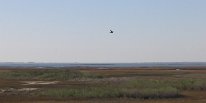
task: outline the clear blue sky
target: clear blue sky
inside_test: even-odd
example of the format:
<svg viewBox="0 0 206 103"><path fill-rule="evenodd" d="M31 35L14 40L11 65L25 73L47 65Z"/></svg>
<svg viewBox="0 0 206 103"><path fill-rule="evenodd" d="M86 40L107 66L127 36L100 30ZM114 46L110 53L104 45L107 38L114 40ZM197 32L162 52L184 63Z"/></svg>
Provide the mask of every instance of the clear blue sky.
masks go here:
<svg viewBox="0 0 206 103"><path fill-rule="evenodd" d="M206 0L0 0L0 62L86 62L136 62L192 62L196 61L206 62ZM114 30L115 34L109 34L110 29Z"/></svg>

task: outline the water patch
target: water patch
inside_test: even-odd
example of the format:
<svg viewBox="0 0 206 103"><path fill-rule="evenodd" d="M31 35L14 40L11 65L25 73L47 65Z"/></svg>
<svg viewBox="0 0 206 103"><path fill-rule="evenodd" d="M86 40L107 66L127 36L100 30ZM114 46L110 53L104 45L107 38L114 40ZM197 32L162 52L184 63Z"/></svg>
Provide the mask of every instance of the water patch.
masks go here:
<svg viewBox="0 0 206 103"><path fill-rule="evenodd" d="M0 89L0 94L5 93L13 93L22 92L26 92L35 91L39 89L37 88L22 88L18 89L12 88L8 88L6 89Z"/></svg>
<svg viewBox="0 0 206 103"><path fill-rule="evenodd" d="M23 85L47 85L52 84L56 84L60 81L22 81Z"/></svg>

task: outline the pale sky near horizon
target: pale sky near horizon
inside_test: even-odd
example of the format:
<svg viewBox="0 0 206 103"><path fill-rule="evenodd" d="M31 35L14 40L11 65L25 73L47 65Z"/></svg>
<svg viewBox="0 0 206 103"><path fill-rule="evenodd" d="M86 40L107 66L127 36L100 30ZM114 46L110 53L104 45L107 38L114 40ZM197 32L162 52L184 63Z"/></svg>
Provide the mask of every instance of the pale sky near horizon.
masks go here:
<svg viewBox="0 0 206 103"><path fill-rule="evenodd" d="M94 62L98 63L103 62L184 62L206 62L206 0L0 0L0 62L82 62L87 63ZM114 34L109 33L110 29L115 30Z"/></svg>

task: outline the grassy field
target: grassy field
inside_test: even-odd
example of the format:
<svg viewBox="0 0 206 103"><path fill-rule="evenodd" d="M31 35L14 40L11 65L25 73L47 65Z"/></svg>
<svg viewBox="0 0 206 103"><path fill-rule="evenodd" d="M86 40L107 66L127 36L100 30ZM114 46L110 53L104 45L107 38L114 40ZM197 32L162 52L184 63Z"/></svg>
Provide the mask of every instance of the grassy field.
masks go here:
<svg viewBox="0 0 206 103"><path fill-rule="evenodd" d="M180 69L172 68L113 68L107 69L85 68L76 68L75 70L66 68L52 69L46 68L48 69L21 68L15 69L2 67L0 70L0 99L1 103L69 103L67 102L76 103L95 103L93 102L102 103L165 103L206 103L206 68L184 68Z"/></svg>

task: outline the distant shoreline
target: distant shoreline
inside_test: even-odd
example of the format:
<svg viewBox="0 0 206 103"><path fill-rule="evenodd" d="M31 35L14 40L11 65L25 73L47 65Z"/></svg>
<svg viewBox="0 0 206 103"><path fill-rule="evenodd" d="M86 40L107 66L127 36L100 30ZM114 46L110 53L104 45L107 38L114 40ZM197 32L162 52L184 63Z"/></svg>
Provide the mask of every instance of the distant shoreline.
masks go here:
<svg viewBox="0 0 206 103"><path fill-rule="evenodd" d="M0 62L0 67L28 67L41 68L45 68L49 67L56 68L73 67L97 67L102 68L107 67L206 67L206 62L159 62L137 63L40 63L30 62L26 63L16 62Z"/></svg>

